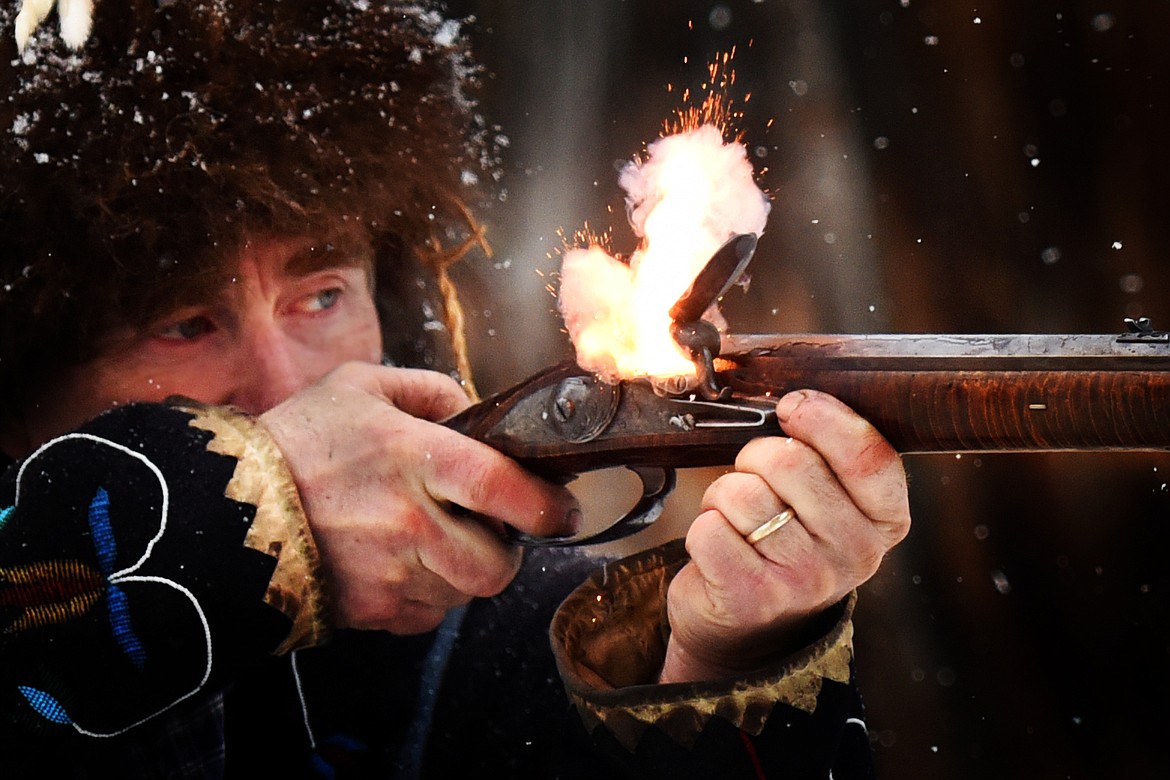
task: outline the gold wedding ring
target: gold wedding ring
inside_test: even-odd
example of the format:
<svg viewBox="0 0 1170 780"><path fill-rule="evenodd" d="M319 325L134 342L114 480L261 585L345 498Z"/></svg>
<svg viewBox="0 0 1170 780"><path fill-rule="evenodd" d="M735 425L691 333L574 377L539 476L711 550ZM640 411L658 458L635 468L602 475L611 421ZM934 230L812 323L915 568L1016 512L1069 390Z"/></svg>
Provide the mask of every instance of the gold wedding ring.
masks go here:
<svg viewBox="0 0 1170 780"><path fill-rule="evenodd" d="M751 545L755 545L768 536L779 530L796 517L795 512L790 506L761 525L745 537L747 543Z"/></svg>

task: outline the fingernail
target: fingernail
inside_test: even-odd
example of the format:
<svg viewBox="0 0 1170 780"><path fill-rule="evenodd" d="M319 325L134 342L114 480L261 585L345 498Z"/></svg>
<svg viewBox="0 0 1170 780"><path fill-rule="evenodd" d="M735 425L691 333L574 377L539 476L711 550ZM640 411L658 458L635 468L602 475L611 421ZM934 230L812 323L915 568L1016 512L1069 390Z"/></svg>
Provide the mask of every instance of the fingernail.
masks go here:
<svg viewBox="0 0 1170 780"><path fill-rule="evenodd" d="M789 393L783 396L777 403L776 412L777 416L781 422L787 422L798 406L807 398L807 394L802 390L797 390Z"/></svg>

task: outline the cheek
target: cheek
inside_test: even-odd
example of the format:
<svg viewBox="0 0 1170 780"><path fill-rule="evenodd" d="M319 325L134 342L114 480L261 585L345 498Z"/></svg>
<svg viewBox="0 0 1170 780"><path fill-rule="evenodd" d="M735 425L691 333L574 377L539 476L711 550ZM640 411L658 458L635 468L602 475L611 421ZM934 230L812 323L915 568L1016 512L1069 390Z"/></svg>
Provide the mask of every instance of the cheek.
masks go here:
<svg viewBox="0 0 1170 780"><path fill-rule="evenodd" d="M83 386L107 406L138 402L159 402L175 395L182 395L204 403L221 403L240 372L232 367L240 365L239 345L225 332L217 332L192 342L172 343L154 339L142 339L94 361L87 367Z"/></svg>
<svg viewBox="0 0 1170 780"><path fill-rule="evenodd" d="M336 344L342 362L350 360L377 363L381 361L383 346L381 330L375 306L370 298L364 298L353 310L343 333L339 334Z"/></svg>
<svg viewBox="0 0 1170 780"><path fill-rule="evenodd" d="M130 355L125 361L115 361L96 378L90 388L96 398L108 406L137 402L160 402L173 395L182 395L201 401L215 403L222 393L227 374L218 361L209 359L207 355L193 351L183 361L136 359L140 356Z"/></svg>

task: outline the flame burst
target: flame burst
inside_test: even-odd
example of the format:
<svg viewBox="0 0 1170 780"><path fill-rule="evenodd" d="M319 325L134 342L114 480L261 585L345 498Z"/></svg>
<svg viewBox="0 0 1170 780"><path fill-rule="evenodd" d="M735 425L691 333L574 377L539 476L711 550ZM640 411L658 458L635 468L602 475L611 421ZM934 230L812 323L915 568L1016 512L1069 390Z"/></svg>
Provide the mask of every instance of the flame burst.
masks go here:
<svg viewBox="0 0 1170 780"><path fill-rule="evenodd" d="M648 145L645 155L626 164L619 174L619 184L625 192L627 216L641 243L627 264L612 255L602 241L590 240L588 245L567 250L562 261L559 306L581 367L612 381L643 376L664 377L695 376L695 365L671 338L669 309L685 292L713 254L734 234L762 233L771 204L755 182L753 169L739 135L725 142L725 130L738 115L731 112L724 94L735 78L727 66L734 52L711 65L702 104L683 108L665 124L663 136ZM684 105L691 98L684 92Z"/></svg>

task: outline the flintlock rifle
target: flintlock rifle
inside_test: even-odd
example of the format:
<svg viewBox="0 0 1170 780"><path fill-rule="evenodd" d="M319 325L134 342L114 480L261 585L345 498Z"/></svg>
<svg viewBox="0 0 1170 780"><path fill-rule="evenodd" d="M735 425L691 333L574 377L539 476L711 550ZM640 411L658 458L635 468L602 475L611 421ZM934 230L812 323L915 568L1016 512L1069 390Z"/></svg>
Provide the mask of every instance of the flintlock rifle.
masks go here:
<svg viewBox="0 0 1170 780"><path fill-rule="evenodd" d="M872 423L900 453L999 451L1101 451L1170 449L1170 332L1154 330L1148 320L1126 320L1128 331L1119 335L967 335L947 334L828 335L812 334L721 335L700 316L741 273L755 246L754 236L738 236L724 245L673 309L676 341L691 352L698 370L698 383L681 386L645 378L609 383L569 361L544 370L515 387L485 399L447 421L447 425L491 445L541 476L564 482L584 472L617 466L631 468L642 480L643 494L634 509L595 536L552 539L510 532L514 542L538 547L602 543L630 535L655 521L675 483L675 468L730 465L743 445L757 436L783 435L775 415L775 400L792 389L815 389L834 395Z"/></svg>

